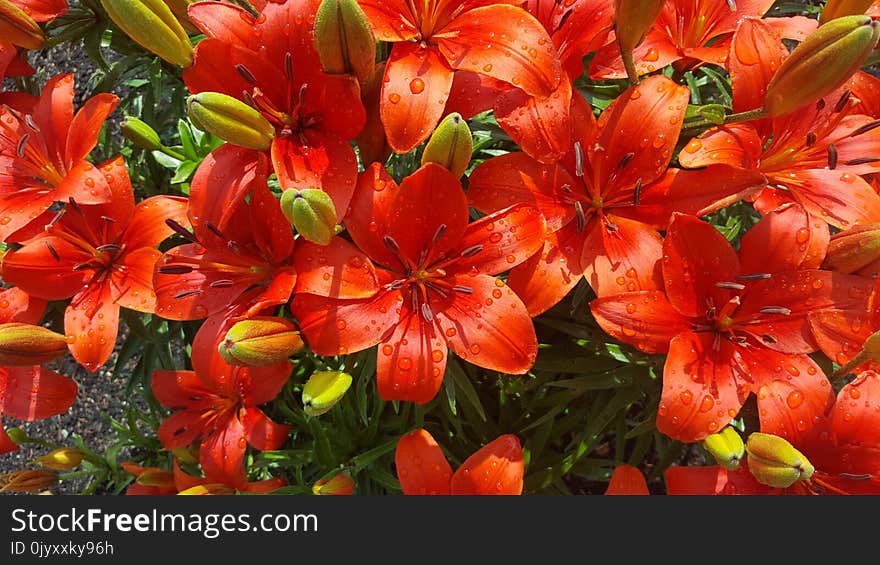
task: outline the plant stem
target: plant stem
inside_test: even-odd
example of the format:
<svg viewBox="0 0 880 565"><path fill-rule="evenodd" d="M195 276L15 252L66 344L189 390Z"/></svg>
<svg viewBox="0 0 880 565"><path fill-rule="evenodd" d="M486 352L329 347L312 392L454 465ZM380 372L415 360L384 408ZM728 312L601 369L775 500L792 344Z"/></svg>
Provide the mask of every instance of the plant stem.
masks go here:
<svg viewBox="0 0 880 565"><path fill-rule="evenodd" d="M631 50L626 50L621 47L621 53L622 59L627 75L629 82L634 86L639 83L639 76L634 64L633 53Z"/></svg>
<svg viewBox="0 0 880 565"><path fill-rule="evenodd" d="M163 145L157 150L164 154L180 161L185 161L188 159L184 154L180 153L173 149Z"/></svg>
<svg viewBox="0 0 880 565"><path fill-rule="evenodd" d="M726 115L722 125L759 119L765 117L765 109L762 107L750 111L735 113ZM698 129L707 128L720 125L707 119L702 119L683 123L682 133Z"/></svg>

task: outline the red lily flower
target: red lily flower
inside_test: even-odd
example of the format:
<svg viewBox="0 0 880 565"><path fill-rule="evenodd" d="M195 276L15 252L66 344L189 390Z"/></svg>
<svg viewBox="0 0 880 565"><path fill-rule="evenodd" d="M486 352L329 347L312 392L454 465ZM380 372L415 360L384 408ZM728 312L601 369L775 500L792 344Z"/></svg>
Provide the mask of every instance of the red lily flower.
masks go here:
<svg viewBox="0 0 880 565"><path fill-rule="evenodd" d="M34 21L38 23L50 21L66 13L69 8L67 0L7 0L14 6L20 9ZM24 56L24 48L20 52L12 43L5 38L0 38L0 82L7 76L17 76L33 74L34 70L27 62Z"/></svg>
<svg viewBox="0 0 880 565"><path fill-rule="evenodd" d="M807 354L818 348L809 331L807 313L831 307L848 308L863 303L871 289L869 279L814 269L821 263L828 238L826 227L799 208L792 206L765 216L744 238L738 255L717 229L693 216L674 214L663 245L662 273L666 292L654 289L595 299L590 306L599 325L612 336L649 353L667 353L663 374L663 388L657 419L657 429L673 438L692 443L721 429L738 411L750 393L757 393L762 431L791 439L805 435L832 404L832 391L824 372Z"/></svg>
<svg viewBox="0 0 880 565"><path fill-rule="evenodd" d="M74 381L53 371L40 366L1 366L0 371L0 416L6 415L19 420L28 421L40 420L66 412L75 401L78 389ZM29 296L19 288L13 287L0 290L0 323L19 322L33 324L39 323L46 306L46 302ZM10 439L2 425L0 425L0 454L19 450L18 446Z"/></svg>
<svg viewBox="0 0 880 565"><path fill-rule="evenodd" d="M810 435L793 445L807 456L816 469L810 480L802 480L785 489L772 488L757 482L744 465L731 473L718 466L694 467L671 467L666 471L667 493L671 495L750 494L880 494L880 424L877 407L880 400L880 375L873 371L865 371L838 392L830 417L822 417L821 422Z"/></svg>
<svg viewBox="0 0 880 565"><path fill-rule="evenodd" d="M120 306L151 314L156 306L152 280L156 261L163 255L155 248L173 232L165 223L166 219L185 220L186 199L159 195L135 205L133 191L123 159L119 157L100 166L99 170L112 195L109 204L81 206L72 198L60 214L46 224L45 232L26 242L22 248L7 252L2 262L3 280L17 285L34 296L49 300L72 298L65 311L65 328L71 353L78 362L92 372L107 361L116 343Z"/></svg>
<svg viewBox="0 0 880 565"><path fill-rule="evenodd" d="M622 464L615 467L607 488L604 495L649 495L650 493L644 476L640 470L628 464Z"/></svg>
<svg viewBox="0 0 880 565"><path fill-rule="evenodd" d="M842 366L850 362L862 349L863 345L868 337L880 330L880 281L874 287L867 301L863 304L857 304L847 308L832 308L810 313L809 318L811 332L821 351L830 359ZM880 368L871 359L859 367L866 368Z"/></svg>
<svg viewBox="0 0 880 565"><path fill-rule="evenodd" d="M421 428L403 436L398 443L395 455L395 465L404 495L522 495L524 467L522 449L517 437L510 434L500 436L470 456L453 474L452 470L441 449L429 432Z"/></svg>
<svg viewBox="0 0 880 565"><path fill-rule="evenodd" d="M542 164L522 153L510 153L489 159L477 167L469 178L468 196L473 207L489 213L521 201L537 206L545 216L550 233L541 253L511 272L509 283L526 304L531 315L536 316L560 301L584 274L598 296L663 287L656 264L660 257L662 241L656 229L665 227L672 209L685 210L694 207L677 196L691 191L695 183L713 183L727 186L728 170L683 173L666 171L677 140L689 94L687 88L679 86L664 76L651 77L626 92L607 108L597 123L587 102L577 94L572 97L572 138L576 140L560 163Z"/></svg>
<svg viewBox="0 0 880 565"><path fill-rule="evenodd" d="M350 244L337 237L325 248L307 241L294 245L294 235L281 211L278 200L268 189L268 161L262 154L253 160L254 152L226 144L213 152L201 163L192 180L187 214L194 233L178 229L190 242L169 250L159 263L155 276L158 315L172 320L196 320L216 314L228 318L228 311L244 304L245 310L238 315L255 315L268 308L286 303L295 290L345 298L367 298L377 290L376 277L370 262ZM294 266L294 247L302 260Z"/></svg>
<svg viewBox="0 0 880 565"><path fill-rule="evenodd" d="M480 0L435 0L425 3L396 0L361 0L360 4L371 23L378 40L395 42L387 62L382 90L381 113L389 144L398 153L408 152L428 137L442 116L452 84L455 69L486 75L511 84L531 96L548 97L557 87L562 75L561 67L550 37L538 21L522 9L505 2L493 4Z"/></svg>
<svg viewBox="0 0 880 565"><path fill-rule="evenodd" d="M57 75L48 81L32 114L23 116L7 106L0 107L0 208L0 238L4 241L17 241L13 234L30 223L57 201L65 202L72 198L81 204L97 204L109 202L111 191L104 175L85 159L97 143L98 135L105 119L115 108L119 98L109 94L100 94L88 100L74 116L73 109L73 74Z"/></svg>
<svg viewBox="0 0 880 565"><path fill-rule="evenodd" d="M442 382L449 347L462 358L489 369L515 374L525 373L534 362L538 347L532 323L520 299L496 275L525 260L540 248L544 232L544 219L536 208L525 205L512 206L468 225L468 205L458 180L443 167L429 162L397 185L378 163L374 163L360 178L346 226L356 245L384 269L377 269L382 288L371 298L356 300L334 300L312 295L297 295L291 307L312 350L321 355L351 354L381 342L377 373L380 395L387 400L395 399L426 403L434 398Z"/></svg>
<svg viewBox="0 0 880 565"><path fill-rule="evenodd" d="M738 21L744 17L761 17L773 4L775 0L738 0L734 2L727 0L671 0L666 2L657 19L644 40L634 51L634 63L639 74L646 74L674 63L679 70L692 69L704 64L724 65L730 40L730 35L735 29ZM590 65L590 79L626 78L626 74L616 42L612 41L597 53ZM815 19L798 16L787 18L765 18L766 22L779 30L782 35L788 39L801 40L817 28L817 23Z"/></svg>
<svg viewBox="0 0 880 565"><path fill-rule="evenodd" d="M196 487L202 487L206 493L234 494L236 490L224 484L218 483L209 483L207 479L190 475L183 471L175 458L173 465L173 471L167 471L157 467L144 467L129 461L121 463L120 467L137 478L125 491L125 495L162 495L195 494ZM260 481L247 482L242 489L246 492L258 494L271 492L288 484L283 478L273 478Z"/></svg>
<svg viewBox="0 0 880 565"><path fill-rule="evenodd" d="M331 196L340 220L348 207L358 170L355 152L349 143L363 128L366 116L356 79L350 75L325 75L314 47L314 19L320 0L286 0L266 3L258 19L231 3L198 2L188 8L191 21L209 37L196 46L193 65L184 71L185 82L192 93L207 91L221 92L249 103L275 126L276 132L271 151L274 168L283 189L321 188Z"/></svg>
<svg viewBox="0 0 880 565"><path fill-rule="evenodd" d="M154 371L151 384L153 393L161 405L176 411L159 426L158 436L165 448L169 450L188 445L200 438L199 462L207 482L224 484L243 491L247 484L243 461L248 444L259 450L276 450L284 443L291 428L273 421L257 406L272 401L278 394L292 372L292 364L288 361L265 367L242 367L229 365L222 359L214 346L213 335L200 332L192 344L192 371Z"/></svg>
<svg viewBox="0 0 880 565"><path fill-rule="evenodd" d="M786 116L753 123L738 123L711 129L688 143L678 157L682 167L701 167L712 164L724 163L750 173L759 172L765 176L766 182L735 193L706 187L714 196L714 202L699 213L716 210L740 199L757 196L756 207L763 211L771 210L785 202L797 201L812 214L839 228L880 221L880 196L860 175L880 171L880 130L872 117L853 113L860 103L844 88L815 104ZM742 20L731 44L728 64L732 77L734 96L734 111L750 110L760 106L769 80L788 52L778 35L765 21L748 18Z"/></svg>

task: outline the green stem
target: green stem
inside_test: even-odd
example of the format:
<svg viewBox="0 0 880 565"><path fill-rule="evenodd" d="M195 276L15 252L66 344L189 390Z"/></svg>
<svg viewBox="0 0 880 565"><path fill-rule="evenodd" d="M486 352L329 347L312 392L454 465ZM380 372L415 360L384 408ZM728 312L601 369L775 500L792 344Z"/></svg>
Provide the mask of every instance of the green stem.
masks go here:
<svg viewBox="0 0 880 565"><path fill-rule="evenodd" d="M185 161L188 159L184 154L180 153L173 149L163 145L157 150L164 154L180 161Z"/></svg>
<svg viewBox="0 0 880 565"><path fill-rule="evenodd" d="M736 113L726 115L724 120L723 125L752 120L761 119L767 115L763 107L748 111ZM707 128L720 125L707 119L700 119L684 123L682 129L683 134L690 132L692 130Z"/></svg>

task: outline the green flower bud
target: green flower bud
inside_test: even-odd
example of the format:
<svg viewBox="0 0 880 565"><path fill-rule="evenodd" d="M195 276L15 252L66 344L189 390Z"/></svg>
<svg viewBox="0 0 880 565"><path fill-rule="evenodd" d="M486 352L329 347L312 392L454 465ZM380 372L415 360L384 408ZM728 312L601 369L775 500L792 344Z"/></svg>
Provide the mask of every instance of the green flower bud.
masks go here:
<svg viewBox="0 0 880 565"><path fill-rule="evenodd" d="M322 371L313 373L305 385L302 394L302 401L304 405L304 411L311 416L318 416L327 412L341 399L352 383L352 376L346 373L337 371Z"/></svg>
<svg viewBox="0 0 880 565"><path fill-rule="evenodd" d="M203 92L188 97L187 104L189 118L198 128L208 132L232 144L256 150L266 150L270 148L275 131L271 123L256 110L239 100L225 94L214 92Z"/></svg>
<svg viewBox="0 0 880 565"><path fill-rule="evenodd" d="M703 446L715 459L720 466L729 471L732 471L738 468L744 454L744 444L742 439L736 430L732 426L728 426L719 432L708 436L703 441Z"/></svg>
<svg viewBox="0 0 880 565"><path fill-rule="evenodd" d="M767 114L774 117L790 113L802 107L816 102L846 82L864 63L880 38L880 23L863 14L834 19L821 26L796 47L775 73L766 90L764 108Z"/></svg>
<svg viewBox="0 0 880 565"><path fill-rule="evenodd" d="M315 46L324 70L329 74L354 74L362 85L369 81L375 69L376 43L368 19L356 0L323 0L316 14L315 27Z"/></svg>
<svg viewBox="0 0 880 565"><path fill-rule="evenodd" d="M29 441L30 439L27 433L21 428L17 427L13 427L6 430L8 436L12 442L18 445Z"/></svg>
<svg viewBox="0 0 880 565"><path fill-rule="evenodd" d="M219 353L228 364L241 366L268 366L285 360L302 349L304 344L294 324L287 319L275 317L255 317L237 322L228 331L224 339L218 346Z"/></svg>
<svg viewBox="0 0 880 565"><path fill-rule="evenodd" d="M326 192L316 189L308 189L300 190L292 189L284 191L281 198L281 209L284 215L302 237L308 240L321 245L327 245L337 233L336 211L332 200Z"/></svg>
<svg viewBox="0 0 880 565"><path fill-rule="evenodd" d="M164 147L158 134L153 128L143 121L135 117L127 116L121 124L121 130L124 137L139 147L148 150L159 150Z"/></svg>
<svg viewBox="0 0 880 565"><path fill-rule="evenodd" d="M750 435L746 445L748 469L758 482L765 485L778 488L786 488L803 479L807 480L814 474L814 468L807 458L784 439L775 435L756 432Z"/></svg>
<svg viewBox="0 0 880 565"><path fill-rule="evenodd" d="M188 68L192 63L192 44L187 34L170 9L162 0L101 0L101 4L113 22L134 41L143 47L171 64Z"/></svg>
<svg viewBox="0 0 880 565"><path fill-rule="evenodd" d="M38 49L42 47L44 42L44 36L41 28L28 14L7 0L0 0L0 36L5 41L26 49Z"/></svg>
<svg viewBox="0 0 880 565"><path fill-rule="evenodd" d="M66 353L68 349L66 337L41 326L22 323L13 322L0 325L0 366L28 366L37 365L51 361Z"/></svg>
<svg viewBox="0 0 880 565"><path fill-rule="evenodd" d="M451 113L440 122L427 143L421 158L421 165L431 162L440 164L452 173L456 178L460 178L464 173L470 161L473 148L473 138L466 121L457 113Z"/></svg>
<svg viewBox="0 0 880 565"><path fill-rule="evenodd" d="M843 16L864 14L871 5L874 0L827 0L823 8L819 18L819 23L823 24L829 21Z"/></svg>

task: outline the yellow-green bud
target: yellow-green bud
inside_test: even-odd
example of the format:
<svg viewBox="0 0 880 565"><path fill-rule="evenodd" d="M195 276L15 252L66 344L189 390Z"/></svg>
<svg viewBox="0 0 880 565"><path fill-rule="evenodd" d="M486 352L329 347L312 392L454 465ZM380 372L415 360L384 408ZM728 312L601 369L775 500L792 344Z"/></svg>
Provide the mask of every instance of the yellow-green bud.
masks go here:
<svg viewBox="0 0 880 565"><path fill-rule="evenodd" d="M256 150L266 150L270 148L275 131L273 125L256 110L239 100L225 94L214 92L203 92L189 97L187 101L188 116L195 126L232 144Z"/></svg>
<svg viewBox="0 0 880 565"><path fill-rule="evenodd" d="M0 36L5 41L26 49L38 49L42 47L44 42L44 36L41 28L28 14L7 0L0 0Z"/></svg>
<svg viewBox="0 0 880 565"><path fill-rule="evenodd" d="M161 0L101 0L101 4L113 22L134 41L143 47L171 64L188 68L192 63L192 44L187 34L168 6Z"/></svg>
<svg viewBox="0 0 880 565"><path fill-rule="evenodd" d="M27 433L21 428L17 427L13 427L6 430L7 435L14 444L20 445L23 443L28 442L30 439Z"/></svg>
<svg viewBox="0 0 880 565"><path fill-rule="evenodd" d="M880 23L863 14L834 19L823 25L804 39L782 63L768 85L765 96L764 109L769 116L778 116L788 114L804 106L814 103L846 82L864 63L880 38Z"/></svg>
<svg viewBox="0 0 880 565"><path fill-rule="evenodd" d="M175 488L174 476L172 472L156 468L148 468L138 475L135 482L140 485L145 486L169 488Z"/></svg>
<svg viewBox="0 0 880 565"><path fill-rule="evenodd" d="M332 74L354 74L362 85L369 81L375 69L376 43L368 19L356 0L323 0L316 14L315 27L315 46L325 72Z"/></svg>
<svg viewBox="0 0 880 565"><path fill-rule="evenodd" d="M166 5L167 5L183 28L190 33L200 33L200 30L190 21L188 14L188 7L197 0L163 0Z"/></svg>
<svg viewBox="0 0 880 565"><path fill-rule="evenodd" d="M48 468L58 471L69 471L79 466L83 459L83 455L81 451L75 448L64 447L53 450L49 453L35 459L36 462Z"/></svg>
<svg viewBox="0 0 880 565"><path fill-rule="evenodd" d="M127 116L121 124L121 131L124 137L136 145L147 150L159 150L164 146L158 134L153 128L143 121L135 117Z"/></svg>
<svg viewBox="0 0 880 565"><path fill-rule="evenodd" d="M327 412L337 403L338 403L349 388L352 382L351 375L338 371L321 371L313 373L304 386L302 396L304 411L311 416L318 416Z"/></svg>
<svg viewBox="0 0 880 565"><path fill-rule="evenodd" d="M354 492L355 484L353 479L348 475L344 473L339 473L331 478L318 480L313 486L313 494L318 495L352 495Z"/></svg>
<svg viewBox="0 0 880 565"><path fill-rule="evenodd" d="M41 491L51 486L57 482L57 475L54 471L46 470L22 470L0 475L0 492L11 491L9 492L31 493Z"/></svg>
<svg viewBox="0 0 880 565"><path fill-rule="evenodd" d="M327 245L338 232L336 228L336 211L332 200L326 192L318 189L306 189L302 190L290 189L283 192L280 203L283 214L301 236L308 240L321 245Z"/></svg>
<svg viewBox="0 0 880 565"><path fill-rule="evenodd" d="M464 173L470 161L473 148L473 138L466 121L457 113L451 113L440 122L427 143L421 158L421 164L432 162L440 164L451 172L456 178L460 178Z"/></svg>
<svg viewBox="0 0 880 565"><path fill-rule="evenodd" d="M807 480L814 474L814 468L807 458L784 439L775 435L756 432L750 435L746 445L748 469L758 482L765 485L778 488L786 488L803 479Z"/></svg>
<svg viewBox="0 0 880 565"><path fill-rule="evenodd" d="M827 0L823 8L819 18L819 23L823 24L831 20L841 17L851 15L864 14L871 5L874 0Z"/></svg>
<svg viewBox="0 0 880 565"><path fill-rule="evenodd" d="M831 238L823 267L835 271L846 273L853 273L880 259L880 224L866 224L856 226L836 234Z"/></svg>
<svg viewBox="0 0 880 565"><path fill-rule="evenodd" d="M275 317L255 317L237 322L228 331L224 339L218 346L219 353L228 364L243 366L268 366L285 360L302 349L304 344L294 324L287 319Z"/></svg>
<svg viewBox="0 0 880 565"><path fill-rule="evenodd" d="M720 466L729 471L733 471L739 467L745 449L743 441L737 431L732 426L728 426L719 432L708 436L703 441L703 446L715 459Z"/></svg>
<svg viewBox="0 0 880 565"><path fill-rule="evenodd" d="M615 12L614 23L618 44L622 50L631 51L641 44L663 7L665 0L615 0L614 5Z"/></svg>
<svg viewBox="0 0 880 565"><path fill-rule="evenodd" d="M172 454L179 462L187 464L197 464L199 461L199 446L196 444L190 444L190 445L179 447L171 450Z"/></svg>
<svg viewBox="0 0 880 565"><path fill-rule="evenodd" d="M24 323L13 322L0 325L0 366L28 366L37 365L51 361L66 353L68 348L66 338L62 335L43 327Z"/></svg>

